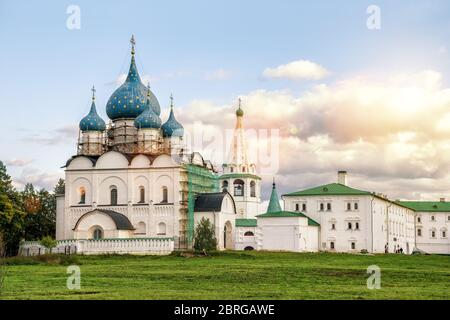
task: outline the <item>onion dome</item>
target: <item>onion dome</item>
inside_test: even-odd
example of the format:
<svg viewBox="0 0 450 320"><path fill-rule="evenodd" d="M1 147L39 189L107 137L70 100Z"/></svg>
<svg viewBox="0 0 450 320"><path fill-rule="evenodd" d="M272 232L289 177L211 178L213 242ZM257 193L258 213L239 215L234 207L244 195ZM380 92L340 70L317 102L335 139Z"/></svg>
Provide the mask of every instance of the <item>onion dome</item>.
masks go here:
<svg viewBox="0 0 450 320"><path fill-rule="evenodd" d="M241 100L239 97L239 105L237 110L236 111L236 116L239 117L243 117L244 113L244 112L241 108Z"/></svg>
<svg viewBox="0 0 450 320"><path fill-rule="evenodd" d="M182 125L176 120L173 111L173 97L171 94L170 98L171 102L171 108L169 117L167 121L163 124L161 128L163 133L163 137L173 137L171 136L182 137L184 134L184 129Z"/></svg>
<svg viewBox="0 0 450 320"><path fill-rule="evenodd" d="M161 112L160 106L158 101L154 94L150 91L149 100L147 97L147 90L146 86L142 84L135 62L134 37L132 37L131 40L132 48L131 52L132 56L129 71L125 82L112 94L107 103L106 110L108 117L113 120L126 118L130 119L135 118L141 114L145 108L147 101L148 100L154 112L159 116Z"/></svg>
<svg viewBox="0 0 450 320"><path fill-rule="evenodd" d="M93 86L92 90L93 94L92 95L92 102L90 112L83 118L82 119L79 124L79 127L81 131L104 131L106 128L105 122L97 113L95 103L95 89Z"/></svg>
<svg viewBox="0 0 450 320"><path fill-rule="evenodd" d="M136 128L141 129L153 128L158 129L161 127L161 120L157 114L156 114L151 106L150 99L150 88L148 85L147 94L147 100L144 111L135 119L134 124Z"/></svg>

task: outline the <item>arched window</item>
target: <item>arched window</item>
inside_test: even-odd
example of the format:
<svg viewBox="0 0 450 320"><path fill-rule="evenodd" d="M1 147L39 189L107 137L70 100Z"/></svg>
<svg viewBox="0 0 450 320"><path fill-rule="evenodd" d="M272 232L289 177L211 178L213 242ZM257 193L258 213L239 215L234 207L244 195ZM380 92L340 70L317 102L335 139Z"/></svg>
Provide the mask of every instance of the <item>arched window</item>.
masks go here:
<svg viewBox="0 0 450 320"><path fill-rule="evenodd" d="M252 197L256 197L256 185L255 181L251 181L250 184L250 196Z"/></svg>
<svg viewBox="0 0 450 320"><path fill-rule="evenodd" d="M163 186L165 187L162 187L162 203L167 203L168 201L168 191L167 187Z"/></svg>
<svg viewBox="0 0 450 320"><path fill-rule="evenodd" d="M94 229L93 234L93 238L94 240L98 240L103 238L103 230L100 228L98 227Z"/></svg>
<svg viewBox="0 0 450 320"><path fill-rule="evenodd" d="M157 235L166 235L166 224L164 222L161 222L158 224Z"/></svg>
<svg viewBox="0 0 450 320"><path fill-rule="evenodd" d="M244 234L244 236L254 236L254 233L251 231L246 231Z"/></svg>
<svg viewBox="0 0 450 320"><path fill-rule="evenodd" d="M111 186L110 189L110 204L113 205L117 205L118 203L118 194L117 187L115 186Z"/></svg>
<svg viewBox="0 0 450 320"><path fill-rule="evenodd" d="M441 231L441 237L443 238L447 238L447 229L446 228L442 228Z"/></svg>
<svg viewBox="0 0 450 320"><path fill-rule="evenodd" d="M135 234L146 234L146 227L145 223L141 221L141 222L138 223L135 231Z"/></svg>
<svg viewBox="0 0 450 320"><path fill-rule="evenodd" d="M222 191L226 192L227 190L228 192L228 181L223 181L222 184Z"/></svg>
<svg viewBox="0 0 450 320"><path fill-rule="evenodd" d="M86 192L84 187L82 187L79 189L80 199L79 204L85 204L86 202Z"/></svg>
<svg viewBox="0 0 450 320"><path fill-rule="evenodd" d="M234 181L234 196L244 196L244 181L239 179L238 179Z"/></svg>
<svg viewBox="0 0 450 320"><path fill-rule="evenodd" d="M139 189L139 203L145 203L145 188L142 186L140 186Z"/></svg>

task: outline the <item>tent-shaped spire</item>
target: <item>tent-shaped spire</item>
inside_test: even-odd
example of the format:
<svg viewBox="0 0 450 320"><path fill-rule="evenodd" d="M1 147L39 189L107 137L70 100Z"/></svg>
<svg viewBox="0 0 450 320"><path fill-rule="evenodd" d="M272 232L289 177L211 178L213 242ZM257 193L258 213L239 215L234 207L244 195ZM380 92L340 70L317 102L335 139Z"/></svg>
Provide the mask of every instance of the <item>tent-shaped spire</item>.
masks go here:
<svg viewBox="0 0 450 320"><path fill-rule="evenodd" d="M273 185L270 199L267 211L267 213L280 212L282 211L279 201L278 194L277 194L275 181L273 181Z"/></svg>

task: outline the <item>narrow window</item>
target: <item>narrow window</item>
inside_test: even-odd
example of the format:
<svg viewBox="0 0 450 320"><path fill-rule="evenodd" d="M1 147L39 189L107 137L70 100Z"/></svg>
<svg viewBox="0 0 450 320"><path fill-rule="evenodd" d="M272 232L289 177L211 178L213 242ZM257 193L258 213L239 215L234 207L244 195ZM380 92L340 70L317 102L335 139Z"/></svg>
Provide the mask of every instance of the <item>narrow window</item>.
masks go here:
<svg viewBox="0 0 450 320"><path fill-rule="evenodd" d="M86 195L85 188L81 187L79 193L80 191L80 199L79 204L85 204L86 202Z"/></svg>
<svg viewBox="0 0 450 320"><path fill-rule="evenodd" d="M421 217L417 217L417 222L420 223L421 223Z"/></svg>
<svg viewBox="0 0 450 320"><path fill-rule="evenodd" d="M168 191L167 187L163 186L165 187L162 187L162 203L167 203L168 201Z"/></svg>
<svg viewBox="0 0 450 320"><path fill-rule="evenodd" d="M299 211L299 205L297 202L295 205L295 211Z"/></svg>
<svg viewBox="0 0 450 320"><path fill-rule="evenodd" d="M354 203L354 210L358 210L358 203Z"/></svg>
<svg viewBox="0 0 450 320"><path fill-rule="evenodd" d="M335 230L335 225L333 222L331 225L331 229L334 230Z"/></svg>
<svg viewBox="0 0 450 320"><path fill-rule="evenodd" d="M302 206L302 210L303 212L307 211L306 203L303 203Z"/></svg>
<svg viewBox="0 0 450 320"><path fill-rule="evenodd" d="M331 249L335 249L335 243L334 242L330 242L330 247Z"/></svg>
<svg viewBox="0 0 450 320"><path fill-rule="evenodd" d="M436 235L434 229L431 233L431 237L434 238L435 238Z"/></svg>
<svg viewBox="0 0 450 320"><path fill-rule="evenodd" d="M433 214L431 217L431 221L435 221L435 216Z"/></svg>
<svg viewBox="0 0 450 320"><path fill-rule="evenodd" d="M444 229L442 232L442 238L446 238L446 232Z"/></svg>
<svg viewBox="0 0 450 320"><path fill-rule="evenodd" d="M251 181L250 184L250 196L252 197L256 197L256 185L255 181Z"/></svg>
<svg viewBox="0 0 450 320"><path fill-rule="evenodd" d="M350 221L348 224L348 230L351 230L352 228L352 224Z"/></svg>
<svg viewBox="0 0 450 320"><path fill-rule="evenodd" d="M116 187L114 186L112 186L110 190L110 204L113 205L117 205L118 203L118 192Z"/></svg>
<svg viewBox="0 0 450 320"><path fill-rule="evenodd" d="M351 203L347 203L347 211L350 211L351 209Z"/></svg>
<svg viewBox="0 0 450 320"><path fill-rule="evenodd" d="M359 224L357 221L355 224L355 230L359 230Z"/></svg>
<svg viewBox="0 0 450 320"><path fill-rule="evenodd" d="M327 203L327 211L331 211L331 203Z"/></svg>
<svg viewBox="0 0 450 320"><path fill-rule="evenodd" d="M351 249L354 250L356 249L356 245L355 242L351 242Z"/></svg>
<svg viewBox="0 0 450 320"><path fill-rule="evenodd" d="M417 236L420 236L418 237L422 236L422 230L421 229L417 229Z"/></svg>
<svg viewBox="0 0 450 320"><path fill-rule="evenodd" d="M142 185L140 188L139 186L139 203L145 203L145 189Z"/></svg>
<svg viewBox="0 0 450 320"><path fill-rule="evenodd" d="M324 211L324 204L322 203L320 203L320 211Z"/></svg>

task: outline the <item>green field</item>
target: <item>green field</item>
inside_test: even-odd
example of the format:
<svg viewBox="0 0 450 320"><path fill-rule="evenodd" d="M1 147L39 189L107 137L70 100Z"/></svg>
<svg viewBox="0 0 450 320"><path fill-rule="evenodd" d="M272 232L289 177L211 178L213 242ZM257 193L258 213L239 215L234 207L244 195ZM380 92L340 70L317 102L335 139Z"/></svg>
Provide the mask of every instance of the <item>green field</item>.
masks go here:
<svg viewBox="0 0 450 320"><path fill-rule="evenodd" d="M310 254L260 252L249 252L225 252L206 257L183 256L177 255L165 256L71 256L67 262L65 257L41 261L30 258L23 258L7 260L6 273L0 299L7 299L450 299L450 256L363 255L331 254L322 253ZM67 264L77 263L81 269L81 290L70 291L66 287L67 276L66 272ZM367 290L366 282L368 275L365 269L370 265L378 265L381 269L381 290Z"/></svg>

